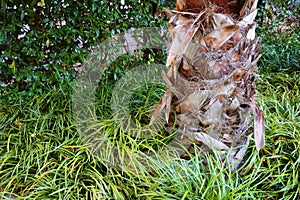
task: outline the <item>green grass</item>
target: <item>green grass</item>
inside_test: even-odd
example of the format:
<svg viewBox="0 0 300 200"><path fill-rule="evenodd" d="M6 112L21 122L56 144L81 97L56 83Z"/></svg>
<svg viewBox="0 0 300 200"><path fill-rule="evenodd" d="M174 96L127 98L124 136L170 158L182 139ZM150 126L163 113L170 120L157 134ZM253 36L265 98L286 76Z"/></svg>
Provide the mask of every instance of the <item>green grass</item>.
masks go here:
<svg viewBox="0 0 300 200"><path fill-rule="evenodd" d="M112 139L115 149L122 149L123 156L117 154L119 158L114 158L117 164L110 165L109 146L96 156L90 152L90 144L83 141L79 134L73 121L71 109L71 97L61 89L57 89L40 96L29 97L24 93L18 94L18 98L10 98L12 93L2 97L0 117L0 156L0 195L2 199L13 197L20 199L186 199L298 199L300 195L299 181L300 145L300 76L298 72L290 74L282 72L261 74L263 81L258 83L259 101L264 110L266 121L266 146L261 152L257 152L252 141L248 150L243 167L239 172L230 172L218 157L212 155L205 157L208 167L198 154L202 150L196 149L196 155L190 160L184 160L171 156L172 148L162 149L167 142L164 138L172 136L156 134L157 137L137 139L128 134L128 130L115 122L113 116L102 110L109 109L109 87L103 89L99 100L106 103L99 110L99 128ZM137 100L137 105L143 110L152 108L151 105L141 105ZM131 131L140 132L145 128L142 124ZM139 91L142 95L137 98L148 98L144 91ZM149 151L158 153L149 155ZM154 91L161 90L158 86Z"/></svg>
<svg viewBox="0 0 300 200"><path fill-rule="evenodd" d="M267 1L267 7L261 8L259 9L258 16L263 15L263 18L258 18L260 27L258 25L257 31L262 40L262 50L259 52L263 55L259 61L260 65L260 71L269 72L274 72L285 71L288 73L295 70L299 71L300 67L299 65L300 59L300 33L299 21L300 13L300 2L297 0L281 1L283 0L271 1Z"/></svg>
<svg viewBox="0 0 300 200"><path fill-rule="evenodd" d="M274 72L285 71L288 73L291 71L300 70L299 61L300 63L300 36L299 32L300 32L299 26L298 28L289 33L277 34L279 33L272 34L266 35L268 34L262 36L262 50L260 53L263 55L259 62L262 67L261 71L270 72Z"/></svg>

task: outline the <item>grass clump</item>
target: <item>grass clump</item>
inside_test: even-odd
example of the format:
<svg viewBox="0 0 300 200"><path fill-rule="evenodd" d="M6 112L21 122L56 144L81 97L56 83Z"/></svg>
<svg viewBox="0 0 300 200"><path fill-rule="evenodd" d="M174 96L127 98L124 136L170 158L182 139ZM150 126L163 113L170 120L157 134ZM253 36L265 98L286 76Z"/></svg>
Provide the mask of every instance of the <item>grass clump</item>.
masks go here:
<svg viewBox="0 0 300 200"><path fill-rule="evenodd" d="M299 64L300 60L299 53L300 55L300 37L299 33L300 29L299 19L300 15L300 2L297 0L282 1L281 0L277 1L264 1L264 7L261 7L258 14L260 18L258 19L260 24L258 28L258 32L261 37L262 41L262 49L260 53L263 55L259 62L260 67L260 71L269 72L275 72L286 71L287 73L300 70Z"/></svg>
<svg viewBox="0 0 300 200"><path fill-rule="evenodd" d="M299 36L300 27L288 33L280 34L277 33L268 35L263 35L262 42L262 50L260 53L263 55L259 62L262 67L259 71L270 72L276 72L285 71L288 73L292 71L299 71L300 69L299 65L300 59L300 34Z"/></svg>
<svg viewBox="0 0 300 200"><path fill-rule="evenodd" d="M0 198L35 199L298 199L300 192L299 186L300 128L299 73L287 74L282 72L277 73L262 74L263 82L258 83L259 101L264 110L266 121L266 146L259 154L255 149L253 141L251 144L241 171L231 172L227 170L226 163L222 163L218 157L212 155L208 156L203 160L198 154L202 151L195 146L195 155L189 160L184 160L174 156L175 151L164 138L173 136L158 137L154 139L144 138L138 140L121 125L116 123L113 116L99 111L99 127L111 140L115 148L124 154L111 154L120 156L114 160L120 165L111 165L108 154L112 153L108 146L98 154L92 153L89 143L83 141L73 121L71 109L71 99L69 94L59 88L40 96L29 97L24 94L19 94L19 99L9 100L9 93L2 97L0 119L1 130L0 135L0 169ZM105 95L110 89L106 87L101 96L102 108L109 109L111 95ZM133 98L138 108L142 98L146 98L145 91L140 90ZM146 128L142 123L134 131L140 131ZM149 105L145 105L145 110L153 108Z"/></svg>

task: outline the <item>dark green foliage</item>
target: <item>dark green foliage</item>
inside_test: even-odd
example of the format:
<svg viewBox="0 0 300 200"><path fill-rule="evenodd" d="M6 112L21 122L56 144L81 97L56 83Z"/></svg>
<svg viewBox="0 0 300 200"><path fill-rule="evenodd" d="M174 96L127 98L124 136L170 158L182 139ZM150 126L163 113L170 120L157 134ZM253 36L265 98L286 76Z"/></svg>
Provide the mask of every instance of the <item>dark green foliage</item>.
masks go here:
<svg viewBox="0 0 300 200"><path fill-rule="evenodd" d="M276 1L264 1L264 6L260 8L258 13L259 19L259 23L258 32L262 39L262 52L261 50L262 57L259 62L260 71L270 71L277 72L282 70L291 72L300 70L299 61L300 63L300 34L299 36L300 26L299 20L300 14L300 0L280 1Z"/></svg>
<svg viewBox="0 0 300 200"><path fill-rule="evenodd" d="M0 35L0 83L1 87L0 92L6 90L16 88L20 91L25 90L39 92L55 85L67 84L74 79L76 73L75 66L79 67L94 46L98 44L114 33L116 34L127 30L131 27L146 27L158 25L149 11L153 5L148 1L144 1L126 0L126 10L120 1L95 0L89 1L79 1L67 0L63 1L51 0L47 1L41 0L26 1L20 0L1 0L0 23L1 28ZM152 1L152 3L157 3L160 1ZM2 86L9 84L6 88Z"/></svg>
<svg viewBox="0 0 300 200"><path fill-rule="evenodd" d="M287 71L291 72L300 70L300 36L299 34L300 28L297 28L289 33L285 33L281 34L276 33L267 35L264 35L263 39L262 50L260 53L263 55L259 62L260 70L277 72L282 71Z"/></svg>

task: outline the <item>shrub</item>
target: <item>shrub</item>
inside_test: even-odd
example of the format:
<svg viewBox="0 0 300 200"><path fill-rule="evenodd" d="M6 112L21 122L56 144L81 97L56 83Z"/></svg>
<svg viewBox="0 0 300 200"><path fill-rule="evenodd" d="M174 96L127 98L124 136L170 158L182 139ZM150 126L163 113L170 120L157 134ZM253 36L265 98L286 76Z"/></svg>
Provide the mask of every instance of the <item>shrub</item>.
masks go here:
<svg viewBox="0 0 300 200"><path fill-rule="evenodd" d="M39 92L55 85L59 85L68 84L76 75L76 69L83 63L85 58L91 49L113 33L117 33L125 31L131 27L140 27L157 26L158 24L153 18L150 11L154 3L158 3L158 0L151 1L145 1L125 0L126 4L122 5L121 1L114 2L106 0L79 1L67 0L63 1L51 0L47 1L43 0L26 1L20 0L11 0L7 1L1 1L2 8L0 12L1 17L0 48L1 55L0 60L0 92L15 89L22 91Z"/></svg>

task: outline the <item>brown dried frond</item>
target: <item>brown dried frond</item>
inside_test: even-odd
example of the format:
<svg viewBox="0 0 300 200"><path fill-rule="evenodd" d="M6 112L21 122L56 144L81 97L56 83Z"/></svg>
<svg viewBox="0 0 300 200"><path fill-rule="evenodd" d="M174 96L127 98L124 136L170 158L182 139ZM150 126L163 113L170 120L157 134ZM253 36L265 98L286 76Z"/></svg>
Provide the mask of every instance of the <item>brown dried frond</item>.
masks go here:
<svg viewBox="0 0 300 200"><path fill-rule="evenodd" d="M170 70L163 76L169 88L152 116L151 123L166 106L166 120L170 125L177 124L179 133L192 138L204 149L219 149L221 156L223 150L232 149L229 158L231 169L236 169L240 163L245 152L245 147L249 142L248 134L251 129L251 111L254 115L254 136L257 149L261 149L264 145L264 120L262 112L255 103L255 84L254 80L258 77L256 65L258 58L257 54L260 48L259 38L255 34L256 25L254 20L257 13L257 0L247 0L242 7L241 1L218 0L206 1L187 0L187 1L177 0L176 6L178 11L168 11L169 21L170 42L166 64Z"/></svg>

